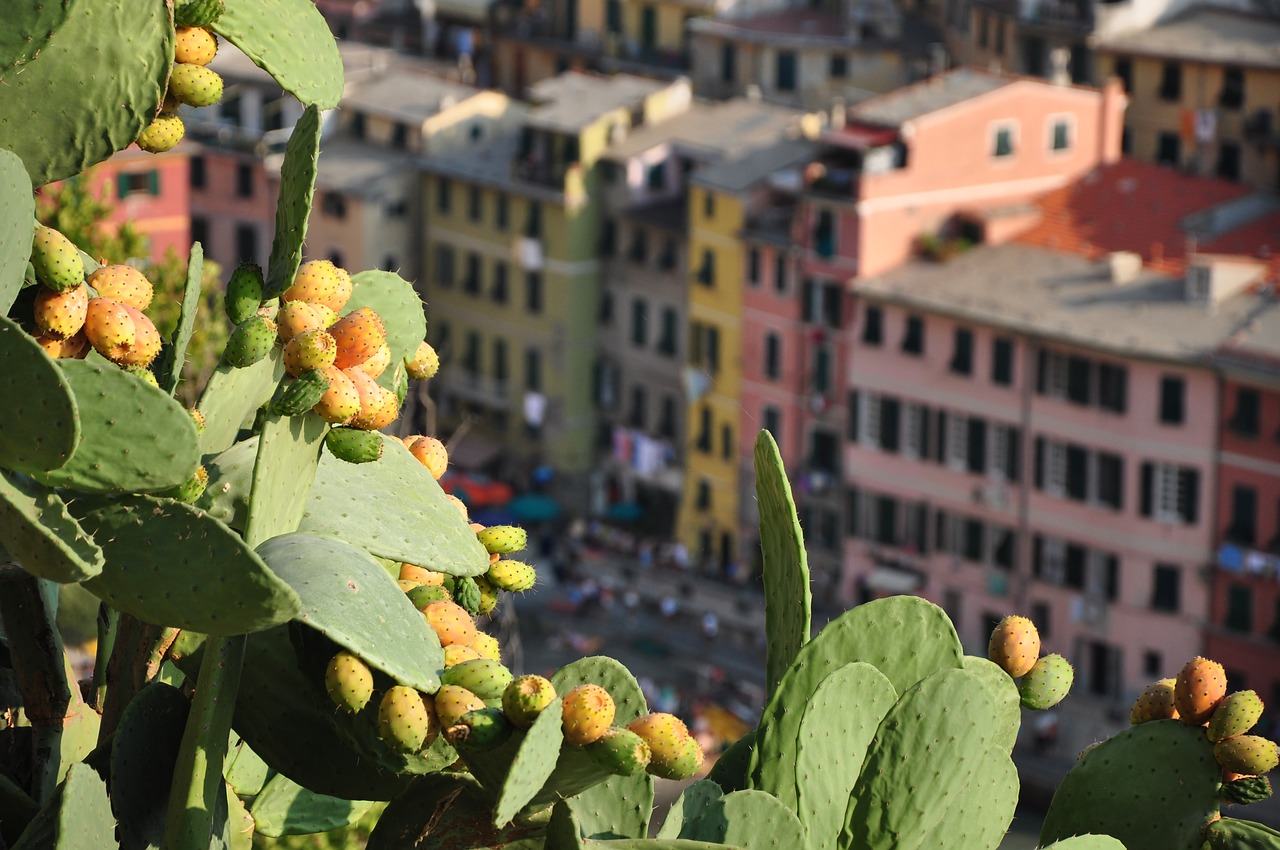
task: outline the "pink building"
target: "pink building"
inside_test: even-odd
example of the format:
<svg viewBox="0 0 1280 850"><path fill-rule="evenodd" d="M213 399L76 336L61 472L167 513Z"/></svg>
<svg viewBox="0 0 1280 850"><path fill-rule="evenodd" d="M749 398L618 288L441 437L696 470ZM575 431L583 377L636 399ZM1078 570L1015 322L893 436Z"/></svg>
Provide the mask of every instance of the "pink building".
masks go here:
<svg viewBox="0 0 1280 850"><path fill-rule="evenodd" d="M190 232L188 173L188 155L184 147L159 155L147 153L135 147L131 147L87 171L91 194L106 201L114 209L105 224L115 228L127 223L148 240L149 259L160 262L171 249L184 259L188 256L191 241Z"/></svg>

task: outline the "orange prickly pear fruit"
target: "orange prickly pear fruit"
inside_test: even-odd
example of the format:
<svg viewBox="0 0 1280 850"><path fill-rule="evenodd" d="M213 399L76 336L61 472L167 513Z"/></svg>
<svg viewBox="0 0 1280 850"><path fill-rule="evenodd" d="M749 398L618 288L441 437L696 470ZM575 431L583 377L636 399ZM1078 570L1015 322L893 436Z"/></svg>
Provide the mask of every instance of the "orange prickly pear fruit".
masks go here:
<svg viewBox="0 0 1280 850"><path fill-rule="evenodd" d="M1018 678L1026 674L1035 664L1039 658L1041 643L1039 634L1034 624L1030 619L1019 616L1007 616L1000 621L992 632L989 642L989 659L1006 671L1012 678Z"/></svg>
<svg viewBox="0 0 1280 850"><path fill-rule="evenodd" d="M1224 669L1221 664L1202 657L1197 657L1186 663L1175 680L1175 704L1181 720L1188 725L1200 725L1209 719L1217 705L1226 695L1227 682Z"/></svg>
<svg viewBox="0 0 1280 850"><path fill-rule="evenodd" d="M360 370L370 377L375 379L382 375L391 362L391 352L388 344L384 341L374 354L363 362L352 367Z"/></svg>
<svg viewBox="0 0 1280 850"><path fill-rule="evenodd" d="M381 386L358 369L348 368L342 371L355 387L360 399L360 411L347 423L352 427L364 430L380 430L394 422L399 412L399 404L395 393Z"/></svg>
<svg viewBox="0 0 1280 850"><path fill-rule="evenodd" d="M86 337L95 350L113 362L120 362L135 341L137 332L132 317L124 305L106 297L96 297L89 300L87 307L85 324L83 329Z"/></svg>
<svg viewBox="0 0 1280 850"><path fill-rule="evenodd" d="M45 335L61 340L66 339L80 332L85 323L90 298L88 287L82 284L60 292L42 287L35 297L34 306L34 320L37 328Z"/></svg>
<svg viewBox="0 0 1280 850"><path fill-rule="evenodd" d="M154 293L153 286L140 270L125 264L103 265L88 277L87 282L99 295L133 307L138 310L146 310L153 299Z"/></svg>
<svg viewBox="0 0 1280 850"><path fill-rule="evenodd" d="M176 31L174 62L206 66L217 55L217 40L210 31L201 27L178 27Z"/></svg>
<svg viewBox="0 0 1280 850"><path fill-rule="evenodd" d="M446 668L450 667L468 660L475 660L481 658L480 654L475 650L469 646L465 646L460 644L452 644L444 648L444 663Z"/></svg>
<svg viewBox="0 0 1280 850"><path fill-rule="evenodd" d="M385 328L381 319L371 308L363 307L344 316L328 329L338 344L336 364L339 368L348 369L369 360L387 340Z"/></svg>
<svg viewBox="0 0 1280 850"><path fill-rule="evenodd" d="M133 322L135 330L135 340L119 361L122 365L134 367L148 367L161 350L162 341L157 328L145 314L130 305L123 305Z"/></svg>
<svg viewBox="0 0 1280 850"><path fill-rule="evenodd" d="M434 696L434 705L440 727L447 729L457 724L461 717L471 711L485 708L484 702L476 695L461 686L453 685L442 685Z"/></svg>
<svg viewBox="0 0 1280 850"><path fill-rule="evenodd" d="M343 372L335 367L331 366L322 370L330 385L319 402L313 407L313 411L328 423L336 425L345 424L360 412L360 398L357 388Z"/></svg>
<svg viewBox="0 0 1280 850"><path fill-rule="evenodd" d="M413 581L420 584L435 586L443 586L445 581L445 573L430 570L408 563L401 563L399 571L399 579Z"/></svg>
<svg viewBox="0 0 1280 850"><path fill-rule="evenodd" d="M341 311L351 296L353 288L352 280L345 270L341 269L328 260L314 260L301 264L292 284L281 297L285 301L301 301L326 307L334 313Z"/></svg>
<svg viewBox="0 0 1280 850"><path fill-rule="evenodd" d="M439 480L444 474L448 465L448 455L447 450L442 442L434 437L418 436L409 443L410 453L430 471L433 477Z"/></svg>
<svg viewBox="0 0 1280 850"><path fill-rule="evenodd" d="M432 629L436 632L442 646L448 646L452 644L470 645L476 634L475 624L465 609L453 602L444 600L430 603L423 609L423 613Z"/></svg>

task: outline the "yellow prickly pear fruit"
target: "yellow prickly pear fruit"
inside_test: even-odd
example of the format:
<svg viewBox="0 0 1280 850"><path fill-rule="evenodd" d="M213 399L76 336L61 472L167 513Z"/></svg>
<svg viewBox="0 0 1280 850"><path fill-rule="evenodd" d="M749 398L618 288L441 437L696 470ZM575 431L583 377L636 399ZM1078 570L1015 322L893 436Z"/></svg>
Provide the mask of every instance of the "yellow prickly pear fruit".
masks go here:
<svg viewBox="0 0 1280 850"><path fill-rule="evenodd" d="M140 311L145 311L153 301L154 289L151 283L140 270L126 264L103 265L88 277L87 282L99 295L130 306Z"/></svg>
<svg viewBox="0 0 1280 850"><path fill-rule="evenodd" d="M471 647L460 644L452 644L444 648L444 665L447 668L466 661L480 659L481 657L477 651Z"/></svg>
<svg viewBox="0 0 1280 850"><path fill-rule="evenodd" d="M1130 724L1136 725L1154 720L1165 719L1177 719L1178 713L1175 703L1175 679L1169 678L1159 680L1147 686L1135 702L1130 713Z"/></svg>
<svg viewBox="0 0 1280 850"><path fill-rule="evenodd" d="M285 301L280 307L276 317L278 336L282 344L286 343L298 335L311 331L324 331L326 327L323 317L316 306L303 301ZM336 341L334 347L336 355Z"/></svg>
<svg viewBox="0 0 1280 850"><path fill-rule="evenodd" d="M217 54L217 40L211 32L201 27L178 27L176 31L174 61L178 63L184 63L202 66L208 65Z"/></svg>
<svg viewBox="0 0 1280 850"><path fill-rule="evenodd" d="M505 687L502 697L502 708L512 724L520 728L528 728L542 711L557 697L553 683L541 676L529 674L517 677Z"/></svg>
<svg viewBox="0 0 1280 850"><path fill-rule="evenodd" d="M401 563L399 571L399 579L413 581L420 584L435 586L444 586L446 574L426 569L409 563Z"/></svg>
<svg viewBox="0 0 1280 850"><path fill-rule="evenodd" d="M1006 616L997 625L990 636L988 652L990 660L1002 668L1013 678L1018 678L1030 671L1039 658L1041 643L1039 634L1034 624L1030 619L1019 616Z"/></svg>
<svg viewBox="0 0 1280 850"><path fill-rule="evenodd" d="M1224 669L1221 664L1202 657L1197 657L1186 663L1175 680L1175 704L1181 720L1188 725L1200 725L1209 719L1217 705L1226 695L1227 682Z"/></svg>
<svg viewBox="0 0 1280 850"><path fill-rule="evenodd" d="M585 746L600 739L612 725L616 710L616 706L609 692L599 685L585 684L574 688L564 695L562 702L562 727L565 740L575 746Z"/></svg>
<svg viewBox="0 0 1280 850"><path fill-rule="evenodd" d="M374 354L364 361L352 367L358 369L374 379L378 378L390 364L391 352L388 344L384 341Z"/></svg>
<svg viewBox="0 0 1280 850"><path fill-rule="evenodd" d="M409 753L416 752L438 735L439 727L433 712L429 710L422 695L413 688L397 685L390 688L384 695L379 704L378 719L379 734L388 745L399 751Z"/></svg>
<svg viewBox="0 0 1280 850"><path fill-rule="evenodd" d="M1230 694L1215 709L1208 723L1207 736L1209 741L1216 742L1243 734L1253 728L1262 717L1264 706L1256 692L1251 689Z"/></svg>
<svg viewBox="0 0 1280 850"><path fill-rule="evenodd" d="M1280 761L1280 754L1275 743L1264 737L1249 735L1239 735L1217 742L1214 746L1215 757L1224 770L1248 776L1259 776L1274 770Z"/></svg>
<svg viewBox="0 0 1280 850"><path fill-rule="evenodd" d="M478 630L468 645L482 658L499 661L501 660L500 644L496 638L484 632Z"/></svg>
<svg viewBox="0 0 1280 850"><path fill-rule="evenodd" d="M484 702L476 695L462 687L454 685L442 685L434 696L434 704L437 717L440 727L447 729L457 724L461 717L471 711L485 708Z"/></svg>
<svg viewBox="0 0 1280 850"><path fill-rule="evenodd" d="M431 345L423 341L417 349L412 359L406 361L406 366L409 377L418 380L427 380L434 376L438 371L440 363L438 354Z"/></svg>
<svg viewBox="0 0 1280 850"><path fill-rule="evenodd" d="M477 612L480 615L488 615L496 608L498 601L498 590L483 576L478 576L474 578L480 593L480 603Z"/></svg>
<svg viewBox="0 0 1280 850"><path fill-rule="evenodd" d="M312 370L318 369L322 370L333 365L336 352L336 344L331 336L324 330L310 330L294 336L285 343L283 351L283 360L287 372L295 377Z"/></svg>
<svg viewBox="0 0 1280 850"><path fill-rule="evenodd" d="M335 313L339 312L346 304L353 290L351 278L345 271L340 269L328 260L314 260L301 264L292 284L281 297L285 301L302 301L312 304L323 305Z"/></svg>
<svg viewBox="0 0 1280 850"><path fill-rule="evenodd" d="M374 685L372 671L363 661L353 654L345 651L340 651L330 661L326 668L325 679L326 690L336 706L351 713L356 713L363 709L372 696Z"/></svg>
<svg viewBox="0 0 1280 850"><path fill-rule="evenodd" d="M434 437L424 436L413 437L408 445L410 453L429 470L433 477L438 480L444 475L448 465L448 453L443 443Z"/></svg>
<svg viewBox="0 0 1280 850"><path fill-rule="evenodd" d="M178 145L185 136L185 125L180 116L171 111L163 111L153 119L145 129L136 137L135 142L140 149L152 153L163 153L171 150Z"/></svg>

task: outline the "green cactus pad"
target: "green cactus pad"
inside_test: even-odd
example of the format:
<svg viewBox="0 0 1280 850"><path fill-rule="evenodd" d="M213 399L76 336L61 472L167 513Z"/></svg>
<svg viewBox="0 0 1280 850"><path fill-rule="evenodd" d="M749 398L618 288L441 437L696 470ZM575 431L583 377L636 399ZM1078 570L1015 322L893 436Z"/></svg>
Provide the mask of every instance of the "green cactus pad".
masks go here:
<svg viewBox="0 0 1280 850"><path fill-rule="evenodd" d="M256 410L268 401L284 374L283 360L278 351L248 367L239 370L221 362L210 378L197 406L206 419L206 427L200 438L200 450L203 455L219 454L232 446L238 433L248 421L251 425Z"/></svg>
<svg viewBox="0 0 1280 850"><path fill-rule="evenodd" d="M316 416L284 417L270 415L265 418L258 440L258 452L253 471L250 508L244 530L245 539L251 545L294 531L298 528L315 475L321 449L328 426Z"/></svg>
<svg viewBox="0 0 1280 850"><path fill-rule="evenodd" d="M426 334L426 323L421 299L411 284L392 271L369 270L353 275L353 293L343 309L344 315L362 307L371 307L383 321L391 354L391 363L400 364L407 357L411 358ZM378 383L389 389L395 389L395 370L386 369L378 379Z"/></svg>
<svg viewBox="0 0 1280 850"><path fill-rule="evenodd" d="M275 226L275 234L268 263L264 298L277 297L291 286L301 263L307 225L313 201L321 136L320 111L314 106L308 106L292 131L283 160ZM240 0L233 5L240 8L262 7L253 0ZM263 8L264 12L275 18L279 10ZM265 32L275 32L269 24Z"/></svg>
<svg viewBox="0 0 1280 850"><path fill-rule="evenodd" d="M932 850L996 850L1014 818L1019 792L1019 779L1016 767L1002 751L989 751L997 754L981 764L970 780L953 799L943 817L924 836L918 846Z"/></svg>
<svg viewBox="0 0 1280 850"><path fill-rule="evenodd" d="M236 795L251 797L260 793L271 774L270 768L244 740L238 738L230 748L224 767L224 778Z"/></svg>
<svg viewBox="0 0 1280 850"><path fill-rule="evenodd" d="M209 478L205 491L194 505L233 529L243 531L247 520L251 495L253 471L257 456L258 440L256 436L235 443L220 454L206 461L205 465Z"/></svg>
<svg viewBox="0 0 1280 850"><path fill-rule="evenodd" d="M585 850L581 828L572 810L563 799L554 805L546 831L544 843L544 850Z"/></svg>
<svg viewBox="0 0 1280 850"><path fill-rule="evenodd" d="M91 766L81 763L72 764L64 781L13 846L11 850L103 850L118 847L115 837L115 819L112 814L105 784Z"/></svg>
<svg viewBox="0 0 1280 850"><path fill-rule="evenodd" d="M605 656L589 656L566 665L550 677L558 695L584 684L596 684L608 691L613 699L616 708L613 726L623 726L646 714L649 710L642 691L633 674L622 664L615 659Z"/></svg>
<svg viewBox="0 0 1280 850"><path fill-rule="evenodd" d="M211 28L237 47L256 64L271 75L281 87L304 104L330 110L337 106L343 94L343 67L336 43L325 20L310 0L276 0L268 5L256 0L226 0L225 10Z"/></svg>
<svg viewBox="0 0 1280 850"><path fill-rule="evenodd" d="M68 511L66 505L58 495L28 480L0 471L0 541L11 556L29 572L42 578L64 583L78 582L98 574L104 565L102 551Z"/></svg>
<svg viewBox="0 0 1280 850"><path fill-rule="evenodd" d="M647 835L654 799L654 782L651 776L644 772L632 777L614 776L565 800L585 838L592 839L625 838L640 838Z"/></svg>
<svg viewBox="0 0 1280 850"><path fill-rule="evenodd" d="M697 819L703 811L717 804L724 796L722 789L715 783L709 780L697 780L688 785L669 809L662 825L655 837L661 839L674 839L679 837L687 822L691 823Z"/></svg>
<svg viewBox="0 0 1280 850"><path fill-rule="evenodd" d="M142 496L127 496L90 509L78 518L100 544L107 559L103 571L83 585L108 603L144 621L217 635L236 635L265 629L293 618L301 609L299 598L232 530L190 505Z"/></svg>
<svg viewBox="0 0 1280 850"><path fill-rule="evenodd" d="M898 699L893 687L880 671L869 664L858 662L840 668L825 678L803 710L803 717L796 744L795 793L799 802L796 812L809 837L808 847L820 850L834 848L841 829L851 793L856 784L871 744L882 720Z"/></svg>
<svg viewBox="0 0 1280 850"><path fill-rule="evenodd" d="M794 776L796 756L795 745L802 717L793 707L807 704L823 679L841 666L858 660L872 664L886 676L899 694L937 670L962 668L963 651L950 619L938 606L917 597L899 596L859 605L828 624L818 636L804 646L768 701L759 725L751 775L753 788L769 789L786 805L795 807Z"/></svg>
<svg viewBox="0 0 1280 850"><path fill-rule="evenodd" d="M162 838L171 783L190 707L189 701L178 689L159 683L152 683L144 687L125 708L115 732L111 747L112 810L118 820L123 844L127 847L159 846Z"/></svg>
<svg viewBox="0 0 1280 850"><path fill-rule="evenodd" d="M584 850L745 850L745 848L724 844L682 839L623 839L603 841L584 841ZM504 850L515 850L513 847Z"/></svg>
<svg viewBox="0 0 1280 850"><path fill-rule="evenodd" d="M794 813L771 795L761 791L745 790L714 798L703 791L686 802L682 809L679 833L676 838L737 846L750 850L764 850L768 848L798 848L807 847L804 828Z"/></svg>
<svg viewBox="0 0 1280 850"><path fill-rule="evenodd" d="M195 321L202 295L203 265L203 249L198 241L191 246L178 326L175 330L173 338L164 347L153 369L162 390L173 395L177 388L186 359L186 352L195 328Z"/></svg>
<svg viewBox="0 0 1280 850"><path fill-rule="evenodd" d="M53 487L65 487L91 493L121 493L157 491L179 486L190 479L199 465L199 452L195 425L189 413L170 396L112 365L78 360L64 360L59 363L74 393L82 424L82 438L70 460L59 468L35 476L40 482Z"/></svg>
<svg viewBox="0 0 1280 850"><path fill-rule="evenodd" d="M1109 836L1091 835L1079 835L1056 842L1041 849L1044 850L1126 850L1123 844L1116 839Z"/></svg>
<svg viewBox="0 0 1280 850"><path fill-rule="evenodd" d="M1275 850L1280 847L1280 832L1256 822L1223 817L1209 826L1206 835L1208 846L1212 850Z"/></svg>
<svg viewBox="0 0 1280 850"><path fill-rule="evenodd" d="M1021 724L1021 705L1019 691L1017 685L1002 668L986 658L966 655L963 660L964 668L977 674L979 680L989 688L1000 706L997 715L989 719L989 724L995 726L995 743L1009 753L1013 751Z"/></svg>
<svg viewBox="0 0 1280 850"><path fill-rule="evenodd" d="M1201 826L1218 812L1218 795L1221 773L1203 729L1190 727L1176 720L1157 720L1128 728L1084 753L1056 791L1039 836L1043 844L1082 834L1112 835L1130 850L1201 850Z"/></svg>
<svg viewBox="0 0 1280 850"><path fill-rule="evenodd" d="M500 830L491 825L491 800L475 780L465 774L425 776L415 780L405 793L393 801L383 812L369 839L367 850L464 850L501 847L505 850L530 850L543 847L542 837L550 812L523 821L519 824Z"/></svg>
<svg viewBox="0 0 1280 850"><path fill-rule="evenodd" d="M804 644L808 642L811 630L811 592L806 550L790 486L776 442L768 431L761 430L756 440L754 456L766 603L766 632L768 636L766 666L767 693L772 693Z"/></svg>
<svg viewBox="0 0 1280 850"><path fill-rule="evenodd" d="M65 720L59 747L59 756L60 764L58 778L60 782L64 778L71 765L86 759L96 749L101 729L101 718L94 709L80 699L78 693L73 693L71 706Z"/></svg>
<svg viewBox="0 0 1280 850"><path fill-rule="evenodd" d="M395 582L368 553L342 541L298 532L273 538L260 546L258 552L279 578L293 587L302 603L297 620L321 632L375 668L383 671L397 682L431 694L440 686L438 671L443 668L443 652L434 631L403 594Z"/></svg>
<svg viewBox="0 0 1280 850"><path fill-rule="evenodd" d="M499 828L508 825L523 808L534 798L555 769L563 740L560 698L556 698L539 716L523 736L494 806L493 825Z"/></svg>
<svg viewBox="0 0 1280 850"><path fill-rule="evenodd" d="M305 532L338 537L364 549L374 555L457 575L478 575L488 571L489 555L434 478L398 441L387 440L380 460L352 466L327 454L321 456L319 470L300 529Z"/></svg>
<svg viewBox="0 0 1280 850"><path fill-rule="evenodd" d="M0 397L19 401L0 422L0 467L31 473L55 470L67 464L80 441L82 427L71 384L65 374L31 337L9 318L0 315Z"/></svg>
<svg viewBox="0 0 1280 850"><path fill-rule="evenodd" d="M368 801L355 801L313 793L283 775L276 775L270 779L250 807L257 833L273 838L289 835L298 835L324 832L346 826L360 819L374 804Z"/></svg>
<svg viewBox="0 0 1280 850"><path fill-rule="evenodd" d="M0 86L6 94L0 101L0 146L20 155L34 184L40 185L72 176L130 145L152 119L163 94L174 51L174 30L170 23L168 6L160 2L139 4L130 0L96 0L71 3L69 15L34 58L15 69L0 70ZM85 75L86 66L111 70L107 73Z"/></svg>
<svg viewBox="0 0 1280 850"><path fill-rule="evenodd" d="M748 789L750 763L753 755L757 730L750 730L718 757L708 774L707 778L719 785L725 793Z"/></svg>
<svg viewBox="0 0 1280 850"><path fill-rule="evenodd" d="M40 52L59 28L64 25L71 11L73 0L59 0L53 2L18 4L7 10L6 26L0 29L0 77L29 60Z"/></svg>
<svg viewBox="0 0 1280 850"><path fill-rule="evenodd" d="M12 846L17 840L26 827L39 813L40 807L27 793L5 774L0 774L0 837L5 841L7 846Z"/></svg>
<svg viewBox="0 0 1280 850"><path fill-rule="evenodd" d="M34 205L31 181L20 158L9 151L0 149L0 314L7 313L24 284L24 274L32 248L32 221L34 217ZM5 38L12 30L0 27L0 65L3 61ZM25 5L21 9L36 9L36 5ZM44 4L52 7L62 4Z"/></svg>

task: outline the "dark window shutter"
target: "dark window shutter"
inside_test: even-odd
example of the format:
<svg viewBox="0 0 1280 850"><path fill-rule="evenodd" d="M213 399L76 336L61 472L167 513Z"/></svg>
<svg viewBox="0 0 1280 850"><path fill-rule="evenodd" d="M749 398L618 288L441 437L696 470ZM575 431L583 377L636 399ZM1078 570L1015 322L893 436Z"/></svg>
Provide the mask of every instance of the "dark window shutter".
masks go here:
<svg viewBox="0 0 1280 850"><path fill-rule="evenodd" d="M901 405L897 398L882 397L881 401L880 422L880 436L881 448L886 451L895 453L899 450L900 414Z"/></svg>
<svg viewBox="0 0 1280 850"><path fill-rule="evenodd" d="M1017 428L1009 428L1006 446L1006 456L1005 460L1006 474L1009 481L1016 482L1020 480L1021 448L1021 431Z"/></svg>
<svg viewBox="0 0 1280 850"><path fill-rule="evenodd" d="M967 465L969 473L984 474L986 466L986 421L976 417L970 417L967 422L968 432L967 448L968 452Z"/></svg>
<svg viewBox="0 0 1280 850"><path fill-rule="evenodd" d="M842 290L839 284L832 283L823 286L823 320L830 328L837 329L841 327L842 312L841 308Z"/></svg>
<svg viewBox="0 0 1280 850"><path fill-rule="evenodd" d="M1087 452L1084 448L1077 445L1068 445L1066 453L1066 489L1068 497L1084 502L1088 494Z"/></svg>
<svg viewBox="0 0 1280 850"><path fill-rule="evenodd" d="M920 427L918 437L918 445L916 448L919 458L924 459L929 456L932 414L928 408L923 408L919 419Z"/></svg>
<svg viewBox="0 0 1280 850"><path fill-rule="evenodd" d="M945 410L939 410L937 416L937 422L936 449L935 458L938 463L946 463L947 423L947 415Z"/></svg>
<svg viewBox="0 0 1280 850"><path fill-rule="evenodd" d="M1141 466L1141 481L1140 512L1141 516L1148 517L1153 515L1154 481L1155 468L1152 462L1144 462Z"/></svg>
<svg viewBox="0 0 1280 850"><path fill-rule="evenodd" d="M920 554L928 554L929 550L928 518L928 506L924 503L918 503L914 506L915 516L915 526L916 538L915 543Z"/></svg>
<svg viewBox="0 0 1280 850"><path fill-rule="evenodd" d="M860 537L862 532L860 520L861 512L861 491L851 486L847 491L847 507L848 513L847 517L849 536L854 537Z"/></svg>
<svg viewBox="0 0 1280 850"><path fill-rule="evenodd" d="M1066 548L1066 574L1065 581L1066 585L1081 590L1085 584L1085 574L1087 558L1087 550L1079 544L1069 543Z"/></svg>
<svg viewBox="0 0 1280 850"><path fill-rule="evenodd" d="M850 440L856 443L859 439L860 407L860 392L856 390L850 390L848 396L848 414L849 418L848 429L848 435Z"/></svg>
<svg viewBox="0 0 1280 850"><path fill-rule="evenodd" d="M1048 385L1048 353L1044 349L1040 349L1037 354L1037 381L1036 388L1038 394L1046 394Z"/></svg>
<svg viewBox="0 0 1280 850"><path fill-rule="evenodd" d="M1036 489L1043 489L1044 485L1046 440L1042 437L1036 437L1035 442L1034 473L1034 485Z"/></svg>
<svg viewBox="0 0 1280 850"><path fill-rule="evenodd" d="M1116 600L1118 593L1118 586L1119 574L1118 557L1114 555L1108 555L1105 560L1105 585L1107 598L1112 601Z"/></svg>
<svg viewBox="0 0 1280 850"><path fill-rule="evenodd" d="M1195 524L1198 519L1198 500L1199 472L1192 468L1184 468L1179 470L1179 493L1181 500L1179 511L1184 522L1188 524Z"/></svg>
<svg viewBox="0 0 1280 850"><path fill-rule="evenodd" d="M817 321L813 311L814 303L815 282L810 279L806 279L802 285L802 321L807 323Z"/></svg>
<svg viewBox="0 0 1280 850"><path fill-rule="evenodd" d="M1077 404L1085 405L1089 404L1091 393L1090 389L1092 370L1090 361L1084 358L1072 356L1068 359L1067 376L1067 392L1069 400Z"/></svg>
<svg viewBox="0 0 1280 850"><path fill-rule="evenodd" d="M1033 537L1032 567L1035 578L1040 578L1043 570L1043 554L1044 538L1038 534Z"/></svg>

